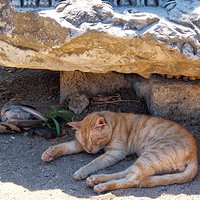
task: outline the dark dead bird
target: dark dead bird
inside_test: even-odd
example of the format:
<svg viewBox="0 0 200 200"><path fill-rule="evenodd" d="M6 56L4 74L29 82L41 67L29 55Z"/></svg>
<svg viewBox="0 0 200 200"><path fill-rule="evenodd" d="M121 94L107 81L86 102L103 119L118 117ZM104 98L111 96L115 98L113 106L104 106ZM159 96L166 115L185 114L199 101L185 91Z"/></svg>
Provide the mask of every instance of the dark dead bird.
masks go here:
<svg viewBox="0 0 200 200"><path fill-rule="evenodd" d="M1 116L0 133L7 133L20 132L28 129L34 126L43 124L43 123L47 121L47 118L41 113L34 108L29 106L23 105L6 105L2 107L1 112Z"/></svg>

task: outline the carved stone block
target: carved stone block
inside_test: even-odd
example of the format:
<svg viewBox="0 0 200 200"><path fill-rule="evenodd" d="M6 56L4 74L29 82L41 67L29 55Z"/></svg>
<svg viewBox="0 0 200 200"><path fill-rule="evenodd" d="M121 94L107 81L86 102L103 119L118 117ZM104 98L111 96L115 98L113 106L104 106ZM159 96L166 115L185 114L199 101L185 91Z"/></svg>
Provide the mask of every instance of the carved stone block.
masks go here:
<svg viewBox="0 0 200 200"><path fill-rule="evenodd" d="M138 78L134 79L133 84L134 88L136 92L139 97L144 97L146 101L149 110L152 115L162 117L184 123L193 124L199 125L200 121L200 81L184 81L180 79L169 79L162 77L154 76L149 79Z"/></svg>

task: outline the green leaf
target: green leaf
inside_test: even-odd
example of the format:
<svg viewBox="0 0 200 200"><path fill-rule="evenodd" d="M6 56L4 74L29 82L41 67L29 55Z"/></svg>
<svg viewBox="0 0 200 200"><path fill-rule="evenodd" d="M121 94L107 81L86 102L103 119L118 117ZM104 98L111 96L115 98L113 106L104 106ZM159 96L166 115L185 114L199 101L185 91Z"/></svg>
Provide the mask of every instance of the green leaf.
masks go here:
<svg viewBox="0 0 200 200"><path fill-rule="evenodd" d="M49 112L48 113L47 111L46 116L51 117L55 117L53 118L59 117L66 116L70 117L68 116L73 116L74 114L74 113L68 110L61 109L57 109L54 107L50 107L54 110Z"/></svg>
<svg viewBox="0 0 200 200"><path fill-rule="evenodd" d="M71 111L67 110L57 110L58 113L66 114L70 115L74 115L75 114Z"/></svg>
<svg viewBox="0 0 200 200"><path fill-rule="evenodd" d="M59 138L61 135L61 130L60 125L56 119L52 117L51 118L53 121L55 125L57 134Z"/></svg>
<svg viewBox="0 0 200 200"><path fill-rule="evenodd" d="M48 123L46 123L46 125L48 128L52 128L52 126Z"/></svg>
<svg viewBox="0 0 200 200"><path fill-rule="evenodd" d="M61 125L63 122L67 122L71 121L71 119L74 114L73 112L68 110L57 108L53 106L51 106L51 111L46 112L45 115L48 120L46 123L46 125L50 128L56 128L56 131L59 138L61 135Z"/></svg>

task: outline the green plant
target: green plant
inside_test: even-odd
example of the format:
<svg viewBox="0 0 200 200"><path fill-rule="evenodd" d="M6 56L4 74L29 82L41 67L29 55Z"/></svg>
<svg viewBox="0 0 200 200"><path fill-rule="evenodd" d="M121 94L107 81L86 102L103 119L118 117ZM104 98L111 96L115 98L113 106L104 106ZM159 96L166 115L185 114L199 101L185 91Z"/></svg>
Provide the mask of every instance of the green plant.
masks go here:
<svg viewBox="0 0 200 200"><path fill-rule="evenodd" d="M45 115L47 119L46 124L49 128L53 128L56 129L57 136L60 137L61 135L61 126L64 121L65 123L71 121L71 119L74 114L73 112L65 109L56 108L52 106L51 107L52 110L45 113Z"/></svg>

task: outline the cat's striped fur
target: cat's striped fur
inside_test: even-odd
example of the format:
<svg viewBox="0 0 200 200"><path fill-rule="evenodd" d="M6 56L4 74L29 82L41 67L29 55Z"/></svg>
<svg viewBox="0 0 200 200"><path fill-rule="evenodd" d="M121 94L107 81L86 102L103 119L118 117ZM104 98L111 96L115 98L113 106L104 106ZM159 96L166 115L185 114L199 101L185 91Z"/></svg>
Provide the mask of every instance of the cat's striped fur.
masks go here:
<svg viewBox="0 0 200 200"><path fill-rule="evenodd" d="M140 115L129 113L117 113L106 111L102 112L96 112L88 115L81 122L70 122L69 125L73 126L76 131L76 140L51 147L43 153L42 158L45 161L50 161L56 157L69 154L85 151L89 153L97 153L100 149L104 149L105 153L97 158L87 165L75 172L74 177L76 179L83 179L87 178L86 182L88 186L93 187L96 192L100 192L122 188L137 187L151 187L192 181L197 174L198 170L197 151L197 146L194 137L186 129L174 122L159 118L152 117L147 115ZM109 166L123 159L128 155L135 153L140 157L129 168L121 172L112 174L104 174L88 176L98 170Z"/></svg>

